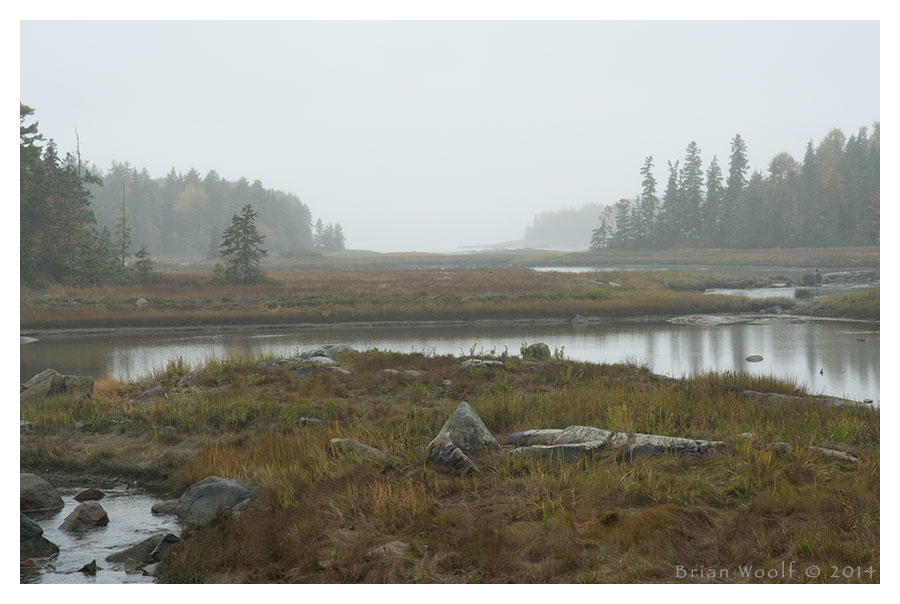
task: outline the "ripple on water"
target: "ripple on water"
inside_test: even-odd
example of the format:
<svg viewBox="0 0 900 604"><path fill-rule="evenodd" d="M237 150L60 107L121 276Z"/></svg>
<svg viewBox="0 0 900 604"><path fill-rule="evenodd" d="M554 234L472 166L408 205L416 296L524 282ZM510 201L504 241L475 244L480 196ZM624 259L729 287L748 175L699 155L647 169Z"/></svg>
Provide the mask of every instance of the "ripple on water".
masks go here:
<svg viewBox="0 0 900 604"><path fill-rule="evenodd" d="M33 518L43 529L45 537L59 546L61 552L47 563L35 568L21 568L20 579L22 583L68 584L73 583L152 583L155 578L138 573L126 574L124 562L112 563L106 561L106 556L134 545L157 533L163 532L180 533L180 526L174 516L154 516L151 512L151 506L160 500L143 489L119 489L105 490L106 495L100 502L109 517L109 525L80 533L70 533L57 529L66 517L78 505L73 496L86 487L57 489L65 503L65 508L51 516ZM79 569L96 559L98 570L95 576L83 574Z"/></svg>

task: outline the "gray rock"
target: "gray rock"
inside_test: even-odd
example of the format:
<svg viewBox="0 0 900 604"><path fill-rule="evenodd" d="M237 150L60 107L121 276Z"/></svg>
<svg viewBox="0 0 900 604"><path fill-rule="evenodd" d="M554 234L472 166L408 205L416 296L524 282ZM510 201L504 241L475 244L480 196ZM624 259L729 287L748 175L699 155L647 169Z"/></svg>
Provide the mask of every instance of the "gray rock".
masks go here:
<svg viewBox="0 0 900 604"><path fill-rule="evenodd" d="M748 362L760 362L764 360L763 356L761 355L751 355L744 359Z"/></svg>
<svg viewBox="0 0 900 604"><path fill-rule="evenodd" d="M699 457L718 452L726 452L730 450L730 444L718 441L697 440L656 435L638 434L630 434L622 452L622 459L630 460L643 456L656 456L677 454L692 457Z"/></svg>
<svg viewBox="0 0 900 604"><path fill-rule="evenodd" d="M605 444L614 433L610 431L586 426L571 426L564 429L550 429L530 430L511 434L504 443L508 445L512 445L517 447L535 445L549 446L556 445L601 442Z"/></svg>
<svg viewBox="0 0 900 604"><path fill-rule="evenodd" d="M78 532L88 530L92 528L105 526L110 522L107 514L103 507L97 501L88 501L78 505L66 518L58 528L60 530Z"/></svg>
<svg viewBox="0 0 900 604"><path fill-rule="evenodd" d="M389 461L389 456L379 449L372 447L349 438L332 438L326 445L327 452L334 457L349 455L357 456L363 459L380 463L384 463Z"/></svg>
<svg viewBox="0 0 900 604"><path fill-rule="evenodd" d="M569 323L576 327L581 327L585 326L589 324L588 320L580 314L576 314L575 316L570 319Z"/></svg>
<svg viewBox="0 0 900 604"><path fill-rule="evenodd" d="M20 511L26 513L35 513L61 510L64 506L64 502L53 486L45 480L33 474L27 473L20 473Z"/></svg>
<svg viewBox="0 0 900 604"><path fill-rule="evenodd" d="M503 445L511 445L515 447L522 447L536 445L545 446L553 444L553 440L558 434L562 432L562 429L534 429L510 434L505 441Z"/></svg>
<svg viewBox="0 0 900 604"><path fill-rule="evenodd" d="M84 565L79 571L80 572L89 575L96 575L98 568L97 563L96 565L96 560L93 560L89 563ZM99 569L102 570L102 568Z"/></svg>
<svg viewBox="0 0 900 604"><path fill-rule="evenodd" d="M25 560L29 558L47 558L55 555L59 553L59 547L55 544L43 537L43 529L34 521L23 513L20 512L20 560Z"/></svg>
<svg viewBox="0 0 900 604"><path fill-rule="evenodd" d="M324 347L323 347L303 352L297 355L296 359L306 362L314 358L326 358L331 359L333 355L331 351Z"/></svg>
<svg viewBox="0 0 900 604"><path fill-rule="evenodd" d="M808 449L818 452L825 456L844 462L852 463L853 464L858 463L858 457L851 453L830 448L815 446L809 446Z"/></svg>
<svg viewBox="0 0 900 604"><path fill-rule="evenodd" d="M150 389L144 391L135 396L135 400L142 401L149 400L155 398L164 397L164 392L161 386L157 386Z"/></svg>
<svg viewBox="0 0 900 604"><path fill-rule="evenodd" d="M92 395L94 382L92 377L86 376L63 375L52 369L47 369L20 385L20 402L39 397L60 394L77 393L87 397Z"/></svg>
<svg viewBox="0 0 900 604"><path fill-rule="evenodd" d="M161 561L163 557L171 551L180 541L179 537L171 533L161 533L152 536L137 544L124 550L109 555L105 558L109 562L123 562L130 558L144 564L150 564Z"/></svg>
<svg viewBox="0 0 900 604"><path fill-rule="evenodd" d="M525 359L535 361L540 361L549 360L551 357L551 352L549 346L541 342L530 344L522 351L522 358Z"/></svg>
<svg viewBox="0 0 900 604"><path fill-rule="evenodd" d="M786 442L780 441L776 441L768 444L767 448L775 450L782 454L790 453L794 451L794 447L790 444Z"/></svg>
<svg viewBox="0 0 900 604"><path fill-rule="evenodd" d="M312 356L304 360L305 362L312 363L316 365L324 366L331 365L336 365L336 361L335 361L329 356Z"/></svg>
<svg viewBox="0 0 900 604"><path fill-rule="evenodd" d="M155 514L163 514L174 513L184 522L191 524L202 524L214 518L220 509L239 510L255 498L255 493L247 484L228 478L209 476L189 487L178 500L171 500L158 503L152 506L151 511Z"/></svg>
<svg viewBox="0 0 900 604"><path fill-rule="evenodd" d="M551 459L555 461L570 463L575 462L584 457L591 457L603 451L607 443L603 441L594 441L592 442L549 445L533 445L515 448L506 452L506 456L517 457L523 457L531 459Z"/></svg>
<svg viewBox="0 0 900 604"><path fill-rule="evenodd" d="M399 376L401 375L401 371L394 369L391 368L382 369L379 373L383 375L392 376Z"/></svg>
<svg viewBox="0 0 900 604"><path fill-rule="evenodd" d="M200 377L195 373L188 373L181 377L176 384L176 387L187 387L195 384Z"/></svg>
<svg viewBox="0 0 900 604"><path fill-rule="evenodd" d="M150 304L146 299L142 298L138 298L133 305L137 308L146 308L150 306Z"/></svg>
<svg viewBox="0 0 900 604"><path fill-rule="evenodd" d="M495 370L505 370L506 366L502 361L477 359L468 359L460 364L457 370L459 373L463 373L478 369Z"/></svg>
<svg viewBox="0 0 900 604"><path fill-rule="evenodd" d="M467 402L461 402L442 427L437 436L432 440L427 449L427 463L431 465L457 473L466 473L475 467L472 459L500 452L501 447L472 407Z"/></svg>
<svg viewBox="0 0 900 604"><path fill-rule="evenodd" d="M402 370L402 375L406 377L417 378L424 377L427 373L421 370Z"/></svg>

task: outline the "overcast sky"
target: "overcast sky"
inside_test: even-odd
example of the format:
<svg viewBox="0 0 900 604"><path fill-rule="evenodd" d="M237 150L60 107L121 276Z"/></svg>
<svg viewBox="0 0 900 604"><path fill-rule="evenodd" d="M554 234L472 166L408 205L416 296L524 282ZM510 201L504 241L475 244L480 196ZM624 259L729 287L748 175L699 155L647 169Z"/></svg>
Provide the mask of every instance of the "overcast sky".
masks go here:
<svg viewBox="0 0 900 604"><path fill-rule="evenodd" d="M786 150L800 160L808 139L817 142L834 126L849 135L879 119L879 26L877 22L600 22L596 21L468 22L70 22L26 21L21 24L21 101L34 108L44 136L56 139L62 152L74 150L77 127L83 158L106 170L114 159L147 169L155 177L196 168L203 176L212 168L227 179L260 179L265 187L295 193L324 223L341 222L350 248L384 251L442 251L520 238L536 213L594 202L611 203L640 191L640 167L648 154L655 158L657 180L665 186L667 160L682 159L688 142L697 141L705 166L715 154L726 171L731 138L738 132L747 141L752 168L763 170L773 155Z"/></svg>

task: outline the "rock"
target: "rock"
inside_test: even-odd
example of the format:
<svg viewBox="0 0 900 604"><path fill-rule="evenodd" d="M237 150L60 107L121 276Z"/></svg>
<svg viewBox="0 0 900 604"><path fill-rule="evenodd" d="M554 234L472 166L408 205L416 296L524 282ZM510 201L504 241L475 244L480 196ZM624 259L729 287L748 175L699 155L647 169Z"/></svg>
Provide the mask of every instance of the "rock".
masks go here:
<svg viewBox="0 0 900 604"><path fill-rule="evenodd" d="M442 427L438 434L427 447L427 464L449 470L454 473L467 473L475 468L472 459L499 452L501 448L497 441L471 406L465 402L461 402Z"/></svg>
<svg viewBox="0 0 900 604"><path fill-rule="evenodd" d="M549 360L551 357L551 353L548 345L544 343L538 342L525 347L522 353L522 358L527 360L536 361L540 361Z"/></svg>
<svg viewBox="0 0 900 604"><path fill-rule="evenodd" d="M379 449L372 447L349 438L332 438L326 445L327 452L332 456L337 457L347 455L354 455L366 460L382 463L389 461L389 456Z"/></svg>
<svg viewBox="0 0 900 604"><path fill-rule="evenodd" d="M587 326L589 322L586 318L579 314L577 314L569 320L570 324L576 327L580 327Z"/></svg>
<svg viewBox="0 0 900 604"><path fill-rule="evenodd" d="M323 347L312 350L306 351L297 355L296 359L304 362L309 361L314 358L326 358L331 359L333 355L331 351L324 347Z"/></svg>
<svg viewBox="0 0 900 604"><path fill-rule="evenodd" d="M329 365L336 365L336 362L329 356L313 356L306 359L305 358L305 362L312 363L316 365L324 366Z"/></svg>
<svg viewBox="0 0 900 604"><path fill-rule="evenodd" d="M200 377L195 373L187 373L178 380L175 387L187 387L195 384Z"/></svg>
<svg viewBox="0 0 900 604"><path fill-rule="evenodd" d="M402 541L396 540L371 549L367 553L367 555L382 555L386 554L395 555L399 555L407 553L410 549L410 544Z"/></svg>
<svg viewBox="0 0 900 604"><path fill-rule="evenodd" d="M26 513L35 513L61 510L64 506L64 502L53 486L45 480L33 474L23 472L20 476L20 511Z"/></svg>
<svg viewBox="0 0 900 604"><path fill-rule="evenodd" d="M148 564L142 567L141 571L144 576L151 576L156 577L159 573L159 563L151 563L153 564Z"/></svg>
<svg viewBox="0 0 900 604"><path fill-rule="evenodd" d="M95 501L89 501L80 504L70 513L59 527L59 530L78 532L88 530L92 528L105 526L110 522L107 513L99 503Z"/></svg>
<svg viewBox="0 0 900 604"><path fill-rule="evenodd" d="M30 337L24 336L20 336L20 344L28 344L33 343L38 341L38 339Z"/></svg>
<svg viewBox="0 0 900 604"><path fill-rule="evenodd" d="M397 376L401 375L401 371L395 369L388 368L381 370L379 373L383 375L393 376Z"/></svg>
<svg viewBox="0 0 900 604"><path fill-rule="evenodd" d="M448 379L443 379L441 382L441 386L444 387L449 387L452 385L452 381Z"/></svg>
<svg viewBox="0 0 900 604"><path fill-rule="evenodd" d="M748 362L760 362L764 360L763 356L759 355L751 355L744 359Z"/></svg>
<svg viewBox="0 0 900 604"><path fill-rule="evenodd" d="M739 437L744 439L748 441L752 444L756 444L759 440L759 436L753 432L746 432L738 435Z"/></svg>
<svg viewBox="0 0 900 604"><path fill-rule="evenodd" d="M164 395L164 392L161 386L157 386L139 393L135 398L135 400L142 401L165 396Z"/></svg>
<svg viewBox="0 0 900 604"><path fill-rule="evenodd" d="M59 547L55 544L43 537L43 529L34 521L23 513L20 512L20 560L25 560L31 558L47 558L55 555L59 553Z"/></svg>
<svg viewBox="0 0 900 604"><path fill-rule="evenodd" d="M98 568L97 563L96 565L96 560L92 560L91 562L83 566L79 571L80 572L89 575L96 575Z"/></svg>
<svg viewBox="0 0 900 604"><path fill-rule="evenodd" d="M228 478L209 476L189 487L178 500L171 500L158 503L152 506L151 511L156 514L174 513L183 521L190 524L202 524L214 518L220 509L229 509L236 510L245 506L255 498L255 493L247 484Z"/></svg>
<svg viewBox="0 0 900 604"><path fill-rule="evenodd" d="M532 430L511 434L505 444L516 446L509 454L574 461L584 456L591 456L607 449L622 449L621 457L627 460L642 456L676 454L680 454L699 457L714 452L728 451L731 446L724 442L700 440L636 433L615 432L587 426L571 426L563 430L555 429Z"/></svg>
<svg viewBox="0 0 900 604"><path fill-rule="evenodd" d="M830 448L815 446L809 446L808 449L818 452L827 457L830 457L839 461L848 462L854 464L858 462L858 457L851 453Z"/></svg>
<svg viewBox="0 0 900 604"><path fill-rule="evenodd" d="M297 421L299 425L303 425L320 424L322 423L322 419L318 418L300 417Z"/></svg>
<svg viewBox="0 0 900 604"><path fill-rule="evenodd" d="M584 457L590 457L603 451L607 443L603 441L592 441L594 442L548 445L533 445L516 448L506 452L506 456L519 457L525 457L535 459L551 459L555 461L570 463L575 462Z"/></svg>
<svg viewBox="0 0 900 604"><path fill-rule="evenodd" d="M355 352L355 349L348 345L344 344L328 344L321 347L332 355L347 352Z"/></svg>
<svg viewBox="0 0 900 604"><path fill-rule="evenodd" d="M150 306L150 304L146 299L142 298L138 298L133 305L137 308L146 308Z"/></svg>
<svg viewBox="0 0 900 604"><path fill-rule="evenodd" d="M460 364L457 370L459 373L463 373L478 369L484 369L491 370L500 369L505 370L506 366L503 362L495 360L469 359Z"/></svg>
<svg viewBox="0 0 900 604"><path fill-rule="evenodd" d="M769 443L770 444L766 448L775 450L782 454L790 453L794 451L794 447L789 443L780 441Z"/></svg>
<svg viewBox="0 0 900 604"><path fill-rule="evenodd" d="M75 501L81 502L88 501L98 500L102 499L105 495L102 491L92 488L83 490L74 496Z"/></svg>
<svg viewBox="0 0 900 604"><path fill-rule="evenodd" d="M33 398L45 396L49 394L52 382L54 376L61 375L55 369L47 369L32 377L20 386L20 402Z"/></svg>
<svg viewBox="0 0 900 604"><path fill-rule="evenodd" d="M822 276L816 268L816 271L813 273L804 274L801 278L802 284L806 286L812 286L817 285L822 283Z"/></svg>
<svg viewBox="0 0 900 604"><path fill-rule="evenodd" d="M123 562L130 558L142 564L149 564L161 561L163 557L169 553L180 541L179 537L171 533L161 533L152 536L137 544L127 549L109 555L105 558L109 562Z"/></svg>
<svg viewBox="0 0 900 604"><path fill-rule="evenodd" d="M142 569L145 565L139 561L135 560L131 558L125 559L125 572L128 574L136 574L142 572Z"/></svg>
<svg viewBox="0 0 900 604"><path fill-rule="evenodd" d="M419 378L424 377L427 373L421 370L402 370L402 375L406 377Z"/></svg>
<svg viewBox="0 0 900 604"><path fill-rule="evenodd" d="M327 373L339 376L340 377L350 377L354 375L354 373L350 368L339 366L334 365L330 366L325 366L321 368L322 373Z"/></svg>

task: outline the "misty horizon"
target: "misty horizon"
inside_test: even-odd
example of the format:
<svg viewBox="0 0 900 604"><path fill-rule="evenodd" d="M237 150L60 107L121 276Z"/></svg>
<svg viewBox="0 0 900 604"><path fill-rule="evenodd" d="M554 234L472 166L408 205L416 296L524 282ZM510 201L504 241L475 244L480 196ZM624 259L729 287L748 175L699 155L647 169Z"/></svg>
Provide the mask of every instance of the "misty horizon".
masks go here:
<svg viewBox="0 0 900 604"><path fill-rule="evenodd" d="M698 144L705 167L715 155L722 166L727 163L730 139L739 133L747 143L751 170L765 171L768 161L783 150L799 160L808 140L818 143L833 127L851 135L879 120L879 22L21 22L21 102L34 108L44 136L55 139L61 152L74 151L77 128L82 158L105 172L114 160L147 169L153 178L196 169L202 176L212 170L227 180L260 180L265 187L294 194L325 222L343 224L348 248L381 251L457 251L521 239L537 214L593 203L611 205L640 191L640 168L646 156L654 156L657 180L664 181L667 161L680 159L691 140Z"/></svg>

